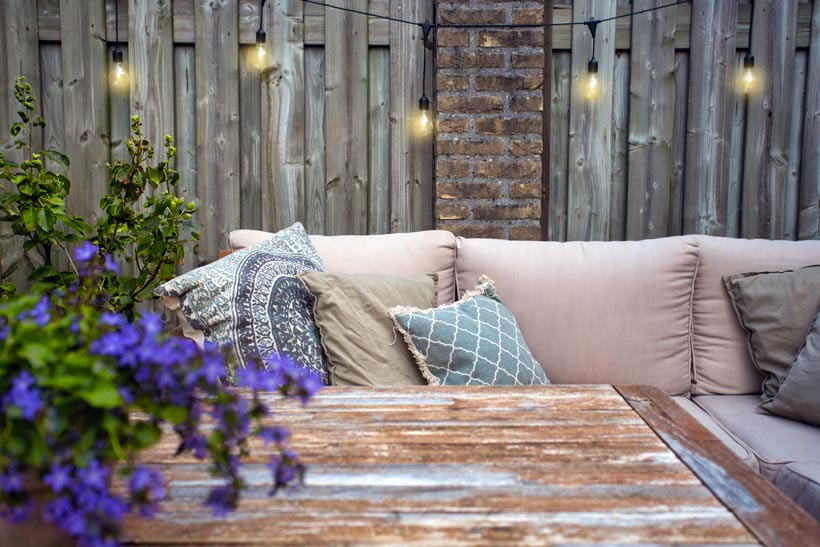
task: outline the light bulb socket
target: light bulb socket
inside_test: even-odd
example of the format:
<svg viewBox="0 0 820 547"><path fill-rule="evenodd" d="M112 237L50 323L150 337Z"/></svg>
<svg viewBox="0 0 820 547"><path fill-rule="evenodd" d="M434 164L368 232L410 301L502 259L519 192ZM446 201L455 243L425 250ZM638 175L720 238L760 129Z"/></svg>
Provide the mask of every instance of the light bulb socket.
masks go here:
<svg viewBox="0 0 820 547"><path fill-rule="evenodd" d="M430 107L430 102L426 95L422 95L422 96L419 100L419 110L424 111L429 111Z"/></svg>
<svg viewBox="0 0 820 547"><path fill-rule="evenodd" d="M597 74L598 72L598 61L594 58L596 57L592 57L588 63L588 65L587 70L589 74Z"/></svg>
<svg viewBox="0 0 820 547"><path fill-rule="evenodd" d="M754 68L755 64L755 60L753 55L751 53L748 53L744 56L743 61L743 68L745 69L749 69Z"/></svg>
<svg viewBox="0 0 820 547"><path fill-rule="evenodd" d="M118 47L117 47L113 50L112 55L112 61L115 63L122 63L124 62L124 58L122 50Z"/></svg>
<svg viewBox="0 0 820 547"><path fill-rule="evenodd" d="M261 27L257 30L256 35L256 44L258 45L267 43L266 42L266 33Z"/></svg>

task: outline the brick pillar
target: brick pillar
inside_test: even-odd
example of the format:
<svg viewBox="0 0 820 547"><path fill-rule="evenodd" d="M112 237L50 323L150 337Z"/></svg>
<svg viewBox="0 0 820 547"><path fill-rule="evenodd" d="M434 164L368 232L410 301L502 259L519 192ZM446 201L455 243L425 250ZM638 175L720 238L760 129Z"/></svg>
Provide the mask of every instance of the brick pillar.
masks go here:
<svg viewBox="0 0 820 547"><path fill-rule="evenodd" d="M498 30L477 28L473 29L438 29L436 63L437 122L436 151L436 227L464 236L515 239L540 239L542 152L542 125L544 65L543 29ZM500 23L541 22L543 17L543 2L532 1L476 0L437 0L438 23Z"/></svg>

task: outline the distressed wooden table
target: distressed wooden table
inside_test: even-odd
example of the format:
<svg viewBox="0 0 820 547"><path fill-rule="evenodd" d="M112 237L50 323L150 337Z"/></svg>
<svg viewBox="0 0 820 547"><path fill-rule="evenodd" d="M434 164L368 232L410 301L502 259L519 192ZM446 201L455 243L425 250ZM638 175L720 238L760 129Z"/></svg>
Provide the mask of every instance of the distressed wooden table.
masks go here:
<svg viewBox="0 0 820 547"><path fill-rule="evenodd" d="M291 445L310 466L303 490L268 499L269 479L265 449L256 445L245 476L250 485L239 510L226 519L214 518L202 504L213 482L202 463L172 457L177 440L171 435L142 459L159 466L167 479L170 497L155 520L130 519L125 530L130 541L139 545L575 545L579 544L808 545L820 540L820 525L735 457L727 448L657 388L629 386L558 386L543 388L327 388L306 407L282 399L275 403L279 421L293 430Z"/></svg>

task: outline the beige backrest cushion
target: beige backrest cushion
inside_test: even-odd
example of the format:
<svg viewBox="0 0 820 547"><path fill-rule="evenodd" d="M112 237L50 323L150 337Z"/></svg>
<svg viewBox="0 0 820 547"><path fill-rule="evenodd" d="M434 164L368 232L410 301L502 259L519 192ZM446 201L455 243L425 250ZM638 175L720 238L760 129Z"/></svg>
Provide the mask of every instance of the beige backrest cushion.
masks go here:
<svg viewBox="0 0 820 547"><path fill-rule="evenodd" d="M624 383L657 385L672 395L687 394L690 386L690 304L698 254L694 240L684 237L634 242L520 242L459 238L456 266L459 291L472 288L483 273L495 281L499 295L515 316L530 349L553 383Z"/></svg>
<svg viewBox="0 0 820 547"><path fill-rule="evenodd" d="M693 327L692 334L693 356L693 394L739 394L760 393L763 378L753 365L749 353L746 333L740 325L723 283L723 276L739 273L788 270L820 263L820 241L786 241L750 240L705 236L693 236L700 249L700 257L693 301Z"/></svg>
<svg viewBox="0 0 820 547"><path fill-rule="evenodd" d="M455 238L451 232L440 230L418 232L359 236L331 236L311 235L310 239L329 271L333 273L368 273L402 275L410 275L434 273L438 274L438 287L437 304L451 303L455 295ZM235 230L230 233L231 249L235 251L271 238L272 233L253 230Z"/></svg>

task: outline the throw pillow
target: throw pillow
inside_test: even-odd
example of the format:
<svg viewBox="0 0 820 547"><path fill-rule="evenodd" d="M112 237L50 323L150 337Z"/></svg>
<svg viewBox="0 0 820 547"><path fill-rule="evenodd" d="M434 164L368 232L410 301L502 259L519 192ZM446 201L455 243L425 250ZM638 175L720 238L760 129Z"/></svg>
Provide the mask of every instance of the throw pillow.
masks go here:
<svg viewBox="0 0 820 547"><path fill-rule="evenodd" d="M482 276L475 290L466 292L460 301L431 309L404 307L393 308L388 312L397 329L401 332L425 379L432 385L544 385L550 383L540 365L533 357L513 315L500 299L491 280Z"/></svg>
<svg viewBox="0 0 820 547"><path fill-rule="evenodd" d="M771 412L782 416L820 426L820 359L820 312L814 320L802 346L785 375L778 391L770 401L762 403L761 407Z"/></svg>
<svg viewBox="0 0 820 547"><path fill-rule="evenodd" d="M154 293L164 298L166 306L177 311L190 326L185 328L187 337L198 338L197 330L205 340L230 349L230 379L235 378L235 367L244 367L248 361L258 356L264 358L274 354L282 354L319 375L324 383L328 384L328 373L312 311L313 299L295 275L307 270L323 271L325 267L300 223L275 234L268 240L182 275L157 288Z"/></svg>
<svg viewBox="0 0 820 547"><path fill-rule="evenodd" d="M410 277L374 274L340 274L309 271L298 275L314 299L314 317L319 330L328 365L332 385L356 386L373 385L384 386L427 385L402 340L396 340L392 323L387 314L389 308L399 305L426 307L434 306L436 301L436 275L419 275Z"/></svg>
<svg viewBox="0 0 820 547"><path fill-rule="evenodd" d="M749 351L754 365L764 376L762 391L762 402L767 402L774 396L803 341L806 333L820 306L820 264L790 271L740 274L724 277L724 283L741 325L747 331Z"/></svg>

